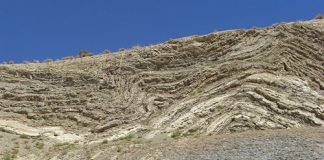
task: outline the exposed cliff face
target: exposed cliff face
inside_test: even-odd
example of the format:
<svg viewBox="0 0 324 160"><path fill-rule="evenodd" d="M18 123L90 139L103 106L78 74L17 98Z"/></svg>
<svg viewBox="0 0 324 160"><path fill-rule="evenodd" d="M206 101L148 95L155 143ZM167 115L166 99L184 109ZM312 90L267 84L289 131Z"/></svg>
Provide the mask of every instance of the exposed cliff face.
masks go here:
<svg viewBox="0 0 324 160"><path fill-rule="evenodd" d="M324 20L315 20L307 22L300 22L278 25L263 29L227 31L201 36L196 36L174 40L158 45L131 49L114 54L94 56L43 64L0 65L0 127L15 133L33 136L45 136L63 141L85 141L92 143L103 139L112 140L121 138L130 134L140 135L144 138L149 138L178 131L183 135L207 135L248 130L291 128L303 126L320 126L324 124L324 64ZM7 124L8 121L28 127L23 132L16 126ZM48 130L48 126L60 126L60 129L53 127Z"/></svg>

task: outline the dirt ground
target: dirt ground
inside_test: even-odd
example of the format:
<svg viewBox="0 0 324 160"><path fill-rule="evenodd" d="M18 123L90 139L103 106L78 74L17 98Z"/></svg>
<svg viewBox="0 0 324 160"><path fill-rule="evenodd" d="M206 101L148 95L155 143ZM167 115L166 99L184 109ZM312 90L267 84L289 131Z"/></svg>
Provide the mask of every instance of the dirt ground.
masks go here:
<svg viewBox="0 0 324 160"><path fill-rule="evenodd" d="M145 140L138 137L126 138L122 140L110 142L104 142L93 144L45 144L43 148L39 147L37 143L46 143L47 141L40 139L24 139L20 137L8 137L7 132L0 140L1 144L6 144L1 146L1 152L4 156L7 152L12 153L18 148L21 156L14 157L18 159L39 160L45 159L56 160L86 160L90 159L103 160L111 159L118 160L181 160L212 160L217 159L221 160L258 159L264 160L273 159L297 159L306 160L317 159L319 160L324 158L324 127L318 127L316 128L310 127L301 128L278 130L250 131L239 133L205 136L187 136L173 137L163 136L150 140ZM30 147L26 153L26 146L32 146Z"/></svg>

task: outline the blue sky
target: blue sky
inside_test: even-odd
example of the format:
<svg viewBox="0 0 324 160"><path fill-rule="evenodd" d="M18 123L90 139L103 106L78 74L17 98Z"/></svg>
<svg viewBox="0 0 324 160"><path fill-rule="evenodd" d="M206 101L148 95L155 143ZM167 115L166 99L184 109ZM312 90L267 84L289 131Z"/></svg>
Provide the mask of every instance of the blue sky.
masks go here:
<svg viewBox="0 0 324 160"><path fill-rule="evenodd" d="M57 59L65 56L77 54L79 50L87 50L95 53L99 53L105 49L115 51L121 48L129 48L135 45L143 45L156 44L170 39L192 35L205 34L217 30L221 30L245 28L250 28L254 26L261 27L267 26L277 22L286 22L300 20L307 20L312 19L317 13L324 13L324 0L0 0L0 62L12 60L16 62L20 62L24 60L43 60L47 58Z"/></svg>

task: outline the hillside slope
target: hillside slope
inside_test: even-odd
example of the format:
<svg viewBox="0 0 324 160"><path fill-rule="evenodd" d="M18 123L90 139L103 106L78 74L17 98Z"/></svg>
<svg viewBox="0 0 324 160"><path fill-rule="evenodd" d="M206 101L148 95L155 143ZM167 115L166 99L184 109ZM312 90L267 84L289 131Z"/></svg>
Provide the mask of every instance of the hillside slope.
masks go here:
<svg viewBox="0 0 324 160"><path fill-rule="evenodd" d="M255 130L296 128L304 126L323 126L324 119L324 20L312 20L312 21L281 24L262 29L236 30L212 33L204 36L195 36L173 40L157 45L131 49L122 51L117 54L108 54L40 64L28 64L0 65L0 127L5 132L34 137L50 138L51 143L62 142L71 142L93 144L97 142L116 140L131 135L138 138L149 139L165 135L169 136L176 133L180 136L194 135L199 136Z"/></svg>

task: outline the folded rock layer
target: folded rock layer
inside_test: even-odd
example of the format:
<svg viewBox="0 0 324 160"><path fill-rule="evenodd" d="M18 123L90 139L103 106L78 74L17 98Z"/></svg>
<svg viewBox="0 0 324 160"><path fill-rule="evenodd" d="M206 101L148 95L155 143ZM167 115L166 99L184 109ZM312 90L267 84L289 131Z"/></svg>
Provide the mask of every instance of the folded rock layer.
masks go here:
<svg viewBox="0 0 324 160"><path fill-rule="evenodd" d="M130 49L114 54L108 54L37 64L0 65L0 120L3 129L11 127L7 125L2 125L6 121L18 121L32 127L60 126L67 132L83 135L85 139L94 140L99 137L106 137L110 140L117 139L130 133L139 134L147 138L151 138L161 134L170 134L178 130L182 134L205 135L252 130L277 129L291 128L305 126L322 126L324 121L324 20L312 20L312 21L281 24L262 29L238 30L217 32L202 36L195 36L172 40L158 45Z"/></svg>

